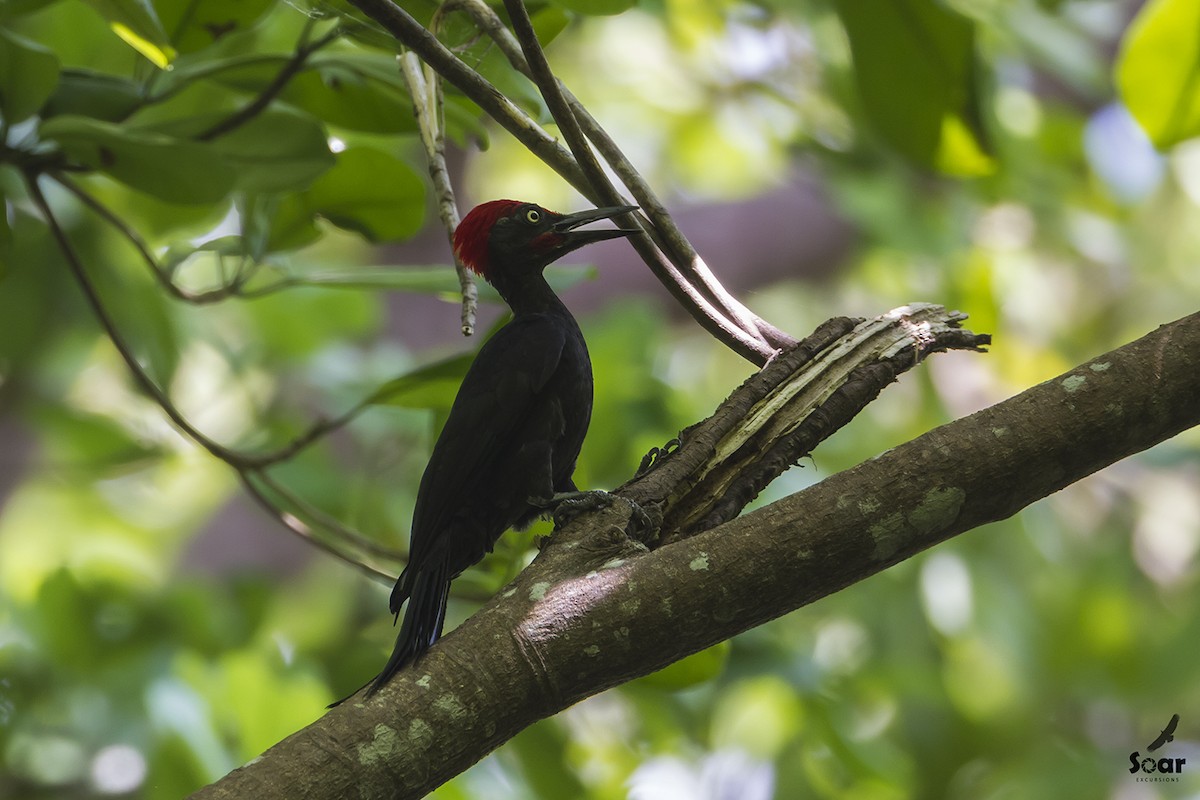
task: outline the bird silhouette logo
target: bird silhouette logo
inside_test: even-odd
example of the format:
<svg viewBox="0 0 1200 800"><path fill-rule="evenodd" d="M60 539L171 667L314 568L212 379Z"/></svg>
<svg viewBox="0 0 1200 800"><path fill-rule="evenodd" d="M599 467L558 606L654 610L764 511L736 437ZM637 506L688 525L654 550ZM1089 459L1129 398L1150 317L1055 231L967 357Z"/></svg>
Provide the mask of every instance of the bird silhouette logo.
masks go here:
<svg viewBox="0 0 1200 800"><path fill-rule="evenodd" d="M1174 740L1174 733L1179 722L1180 718L1180 714L1174 714L1166 726L1159 735L1148 747L1148 751L1153 751Z"/></svg>

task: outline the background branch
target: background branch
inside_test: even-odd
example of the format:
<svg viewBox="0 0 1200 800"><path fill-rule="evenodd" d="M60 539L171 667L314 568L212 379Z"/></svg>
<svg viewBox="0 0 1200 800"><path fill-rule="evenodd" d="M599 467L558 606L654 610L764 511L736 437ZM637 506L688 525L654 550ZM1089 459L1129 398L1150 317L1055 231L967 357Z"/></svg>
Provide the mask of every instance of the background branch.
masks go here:
<svg viewBox="0 0 1200 800"><path fill-rule="evenodd" d="M96 318L127 367L135 382L161 408L177 429L214 457L233 467L252 496L291 532L374 578L390 582L395 578L367 564L341 548L314 535L308 525L297 516L277 505L254 481L259 480L278 493L285 491L266 474L265 468L290 459L317 440L349 423L371 405L373 394L335 418L319 420L304 433L276 450L260 454L244 453L217 442L191 423L145 368L109 313L97 287L41 190L37 173L26 173L26 184L31 198L43 217L55 242ZM315 509L301 505L317 523L353 547L378 555L396 556L383 548L368 544L366 537L351 531ZM137 245L142 240L130 229L130 239ZM152 258L143 246L139 248L147 258ZM86 192L77 195L86 199Z"/></svg>
<svg viewBox="0 0 1200 800"><path fill-rule="evenodd" d="M417 666L404 671L371 702L344 704L193 797L205 799L323 797L420 798L525 727L601 690L656 670L683 657L866 578L954 535L1005 517L1099 469L1200 423L1200 314L1193 314L994 406L934 430L803 491L693 537L648 552L622 533L631 512L620 505L580 519L554 536L535 562L482 610L442 640Z"/></svg>

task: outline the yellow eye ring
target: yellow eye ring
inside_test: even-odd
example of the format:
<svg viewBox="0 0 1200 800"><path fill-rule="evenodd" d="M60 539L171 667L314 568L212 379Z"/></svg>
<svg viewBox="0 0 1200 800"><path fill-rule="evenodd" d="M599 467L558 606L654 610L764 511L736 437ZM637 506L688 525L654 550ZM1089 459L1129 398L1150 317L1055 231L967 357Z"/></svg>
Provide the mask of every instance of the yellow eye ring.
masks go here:
<svg viewBox="0 0 1200 800"><path fill-rule="evenodd" d="M542 217L541 213L535 209L528 209L525 214L526 221L532 224L536 224L540 222Z"/></svg>

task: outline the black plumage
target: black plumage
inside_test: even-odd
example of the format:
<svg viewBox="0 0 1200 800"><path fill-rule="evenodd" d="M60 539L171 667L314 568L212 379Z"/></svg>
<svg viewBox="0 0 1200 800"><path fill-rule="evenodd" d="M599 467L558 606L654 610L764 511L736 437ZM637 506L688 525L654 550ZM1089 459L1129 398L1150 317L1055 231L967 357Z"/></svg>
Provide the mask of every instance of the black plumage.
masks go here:
<svg viewBox="0 0 1200 800"><path fill-rule="evenodd" d="M478 206L463 220L455 234L455 250L461 261L490 282L510 307L514 317L483 346L465 376L421 480L413 518L408 564L393 589L389 606L394 615L408 602L392 656L367 692L373 695L400 669L431 646L441 635L451 581L489 552L505 529L525 526L549 509L557 494L577 490L571 477L591 418L593 382L589 353L577 322L543 277L543 267L582 245L633 233L624 229L576 230L580 225L630 211L632 207L604 208L563 216L529 203L500 200Z"/></svg>

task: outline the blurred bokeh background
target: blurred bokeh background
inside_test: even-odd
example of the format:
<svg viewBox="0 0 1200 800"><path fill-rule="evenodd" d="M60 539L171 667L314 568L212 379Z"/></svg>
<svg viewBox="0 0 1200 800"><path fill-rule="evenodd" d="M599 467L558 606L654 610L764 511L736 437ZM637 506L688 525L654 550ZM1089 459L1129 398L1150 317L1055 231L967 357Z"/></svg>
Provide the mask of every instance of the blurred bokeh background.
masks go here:
<svg viewBox="0 0 1200 800"><path fill-rule="evenodd" d="M98 141L121 155L125 131L237 108L256 95L301 40L329 31L339 8L261 0L240 4L234 31L213 43L173 8L187 4L12 0L0 6L0 87L49 70L29 52L53 53L59 75L24 119L5 106L0 184L6 198L0 273L0 796L15 798L176 798L219 777L309 722L375 672L392 644L386 585L301 539L251 500L236 471L180 434L129 375L23 188L13 152L41 138L95 168L74 179L172 266L171 284L197 294L254 269L246 291L204 304L170 296L126 237L57 184L46 195L143 366L200 431L242 452L266 452L373 395L354 421L270 468L258 488L320 540L345 549L351 532L366 538L352 556L389 575L398 572L419 473L464 363L503 308L485 302L477 337L462 339L449 256L410 119L383 118L408 104L382 47L365 35L332 41L275 112L309 116L339 161L327 174L239 185L217 202L175 197L155 176L99 175L112 165L86 148ZM756 312L797 336L833 315L874 315L910 301L934 301L969 313L969 328L994 335L991 353L940 355L911 373L759 500L767 503L941 424L1006 397L1198 308L1200 277L1200 11L1180 0L905 0L564 0L531 4L555 69L655 186L717 275ZM1200 798L1200 438L1194 430L1079 483L1007 521L973 531L834 596L534 726L433 795L440 800L543 798L757 800L772 798ZM644 453L710 412L752 369L689 321L622 242L606 242L554 274L590 343L598 386L594 419L576 479L582 487L611 488L630 476ZM556 175L450 92L451 167L462 207L505 195L568 211L584 204ZM449 623L460 621L525 565L546 525L504 538L493 555L457 583ZM444 38L537 116L543 112L530 87L459 19ZM1180 730L1161 754L1188 758L1182 775L1129 774L1130 752L1143 751L1176 712ZM154 36L138 35L134 6L156 9L174 46L175 75L157 73ZM432 4L403 3L427 22Z"/></svg>

